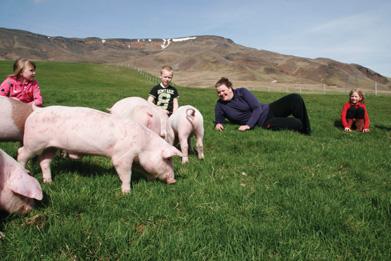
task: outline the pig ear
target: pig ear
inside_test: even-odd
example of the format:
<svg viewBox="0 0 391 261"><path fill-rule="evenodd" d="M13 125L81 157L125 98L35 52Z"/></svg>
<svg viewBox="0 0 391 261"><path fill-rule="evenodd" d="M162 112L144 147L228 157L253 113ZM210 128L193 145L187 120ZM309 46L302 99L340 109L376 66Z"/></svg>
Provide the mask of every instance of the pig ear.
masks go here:
<svg viewBox="0 0 391 261"><path fill-rule="evenodd" d="M181 157L183 156L181 152L173 146L169 146L165 148L162 152L162 157L165 159L172 158L170 157L177 156Z"/></svg>
<svg viewBox="0 0 391 261"><path fill-rule="evenodd" d="M38 181L33 177L29 175L22 170L20 169L19 169L13 172L12 171L10 178L8 182L9 188L14 192L21 195L29 198L33 198L38 200L42 200L43 196L41 187Z"/></svg>

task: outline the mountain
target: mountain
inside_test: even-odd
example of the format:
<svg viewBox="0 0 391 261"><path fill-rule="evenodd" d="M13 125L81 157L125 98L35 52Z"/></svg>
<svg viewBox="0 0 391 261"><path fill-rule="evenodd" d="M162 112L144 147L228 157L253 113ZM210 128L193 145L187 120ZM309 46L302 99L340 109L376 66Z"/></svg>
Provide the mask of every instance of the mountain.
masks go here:
<svg viewBox="0 0 391 261"><path fill-rule="evenodd" d="M178 84L199 87L211 87L222 75L230 78L237 87L239 82L245 86L270 85L281 83L309 85L316 85L320 86L324 84L338 88L345 88L360 87L364 89L373 88L375 81L380 89L391 90L391 80L363 66L356 64L348 64L325 58L310 59L250 48L237 44L231 40L220 36L197 36L169 39L102 39L94 37L84 38L78 38L52 37L15 29L0 28L0 59L14 60L19 57L25 57L35 60L66 61L117 64L143 70L155 75L159 74L160 67L165 64L171 64L174 69L174 81Z"/></svg>

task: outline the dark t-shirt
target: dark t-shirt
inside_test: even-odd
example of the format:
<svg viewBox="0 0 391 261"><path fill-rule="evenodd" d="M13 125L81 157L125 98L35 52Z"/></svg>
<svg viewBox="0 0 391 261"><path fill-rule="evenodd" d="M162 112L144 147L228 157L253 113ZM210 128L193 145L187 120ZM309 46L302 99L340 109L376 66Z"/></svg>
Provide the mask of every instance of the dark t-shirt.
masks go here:
<svg viewBox="0 0 391 261"><path fill-rule="evenodd" d="M178 92L176 88L170 85L166 88L163 87L159 84L152 88L149 94L150 95L154 97L154 103L158 106L164 109L169 111L171 114L173 111L173 99L179 97L179 96Z"/></svg>

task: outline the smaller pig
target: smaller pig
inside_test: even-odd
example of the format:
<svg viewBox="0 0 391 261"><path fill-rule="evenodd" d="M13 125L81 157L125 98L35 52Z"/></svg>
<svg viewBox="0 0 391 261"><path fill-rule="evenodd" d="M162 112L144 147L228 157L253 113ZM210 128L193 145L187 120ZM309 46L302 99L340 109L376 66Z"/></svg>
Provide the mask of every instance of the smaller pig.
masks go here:
<svg viewBox="0 0 391 261"><path fill-rule="evenodd" d="M33 109L33 103L24 103L18 100L11 98L0 96L0 111L1 115L0 126L0 141L22 141L23 139L24 125L27 117L32 113Z"/></svg>
<svg viewBox="0 0 391 261"><path fill-rule="evenodd" d="M0 148L0 208L10 213L15 213L24 214L32 210L34 203L34 199L38 200L42 200L43 196L41 187L38 181L34 177L30 176L24 168L14 159L2 150Z"/></svg>
<svg viewBox="0 0 391 261"><path fill-rule="evenodd" d="M108 110L111 114L127 119L131 119L140 124L150 129L156 133L172 145L174 141L174 133L172 129L169 124L169 118L166 111L155 105L140 97L128 97L118 101L110 108Z"/></svg>
<svg viewBox="0 0 391 261"><path fill-rule="evenodd" d="M97 155L110 157L122 183L121 189L124 194L130 192L131 172L133 161L138 162L144 170L154 178L158 178L169 184L176 183L171 158L175 156L182 156L181 152L150 130L136 122L93 109L84 107L50 106L35 110L28 118L25 123L24 144L18 151L18 161L24 166L35 155L40 155L39 162L43 175L44 182L52 182L50 164L55 154L56 148L62 149L73 155Z"/></svg>
<svg viewBox="0 0 391 261"><path fill-rule="evenodd" d="M183 164L189 162L188 155L188 151L191 146L190 141L192 135L195 135L196 141L196 148L199 159L204 159L203 142L204 131L203 122L203 117L199 110L194 107L190 105L185 105L179 107L169 118L170 125L179 141L182 153L183 154L182 161Z"/></svg>

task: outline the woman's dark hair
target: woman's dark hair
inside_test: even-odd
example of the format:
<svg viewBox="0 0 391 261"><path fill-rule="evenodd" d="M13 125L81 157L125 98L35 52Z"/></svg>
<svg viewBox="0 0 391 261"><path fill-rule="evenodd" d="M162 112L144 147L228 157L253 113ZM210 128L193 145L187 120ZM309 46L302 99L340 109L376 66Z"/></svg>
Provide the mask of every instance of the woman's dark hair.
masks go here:
<svg viewBox="0 0 391 261"><path fill-rule="evenodd" d="M215 86L216 88L222 85L228 86L227 87L232 89L233 87L231 80L230 82L228 78L222 77L221 79L216 82Z"/></svg>

